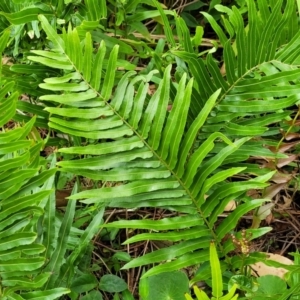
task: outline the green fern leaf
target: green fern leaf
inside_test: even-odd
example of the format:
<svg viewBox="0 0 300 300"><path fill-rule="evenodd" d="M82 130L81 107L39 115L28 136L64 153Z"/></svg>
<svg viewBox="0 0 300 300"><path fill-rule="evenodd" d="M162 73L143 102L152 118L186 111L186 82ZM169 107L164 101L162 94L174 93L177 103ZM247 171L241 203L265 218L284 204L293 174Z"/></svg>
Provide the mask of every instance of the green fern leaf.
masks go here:
<svg viewBox="0 0 300 300"><path fill-rule="evenodd" d="M273 51L261 56L257 65L253 57L247 59L248 49L244 47L256 35L263 39L258 47L267 51L272 32L268 26L262 32L260 22L273 22L280 14L277 6L271 11L260 3L259 8L264 10L262 20L256 22L254 17L259 14L254 4L249 2L253 27L246 32L242 17L237 9L233 8L227 23L231 37L236 39L236 47L230 43L222 29L206 14L208 19L216 30L223 46L229 76L222 76L211 54L205 60L192 53L191 45L187 42L185 52L171 51L189 64L193 79L187 81L188 75L184 74L178 84L173 82L172 66L167 66L163 72L136 76L135 72L121 73L118 69L118 45L107 54L105 43L101 40L99 48L94 51L92 42L94 37L87 33L83 36L75 29L70 28L58 36L43 16L39 18L53 46L49 53L35 52L32 60L47 65L51 59L61 71L62 76L48 78L39 86L46 91L40 100L55 103L45 109L51 113L49 127L77 138L74 147L59 149L61 153L83 155L82 159L64 160L57 163L62 171L70 172L97 180L121 181L120 185L85 191L72 195L70 199L101 207L105 206L129 208L146 207L160 207L174 211L180 216L158 220L144 220L116 221L102 226L118 228L133 228L156 231L139 235L130 239L128 243L149 239L172 239L176 244L135 259L128 263L125 268L141 266L146 264L171 260L148 271L144 276L170 271L200 263L209 259L209 242L213 238L219 242L226 232L236 226L238 217L263 203L255 200L243 204L214 231L214 224L218 215L232 197L240 197L250 188L262 189L267 185L263 179L253 182L222 182L229 177L245 169L241 166L224 169L225 164L241 162L249 157L247 145L251 143L248 138L237 139L233 142L226 137L226 133L234 137L251 133L265 133L268 123L278 119L277 110L286 108L296 103L296 98L291 94L299 90L298 84L289 83L299 72L294 68L278 71ZM253 123L244 124L240 117L248 115L258 117L260 123L255 128ZM288 51L280 54L290 61L294 56L295 47L287 44ZM156 89L153 95L148 94L149 82L156 82ZM56 253L58 270L61 265L64 251L62 247L61 253ZM189 112L192 106L195 119L189 123ZM192 103L196 93L201 99L196 103ZM185 34L180 19L177 25L182 28L181 35ZM272 113L264 117L259 114L266 111ZM258 147L250 148L250 153L255 153ZM271 61L260 64L269 56ZM63 223L70 231L70 223ZM52 272L56 262L50 263ZM55 285L55 279L51 279L51 286ZM80 146L81 141L88 145ZM230 124L224 126L224 120ZM168 111L171 102L172 108Z"/></svg>

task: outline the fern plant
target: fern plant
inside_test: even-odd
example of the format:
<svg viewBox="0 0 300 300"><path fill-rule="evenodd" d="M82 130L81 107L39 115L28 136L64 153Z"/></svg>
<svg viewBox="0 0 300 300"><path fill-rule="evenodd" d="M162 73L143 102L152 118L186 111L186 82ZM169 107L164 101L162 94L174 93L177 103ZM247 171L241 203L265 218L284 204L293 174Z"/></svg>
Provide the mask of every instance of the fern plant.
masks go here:
<svg viewBox="0 0 300 300"><path fill-rule="evenodd" d="M46 169L41 167L39 151L44 144L28 139L35 123L35 118L21 127L9 128L9 122L15 113L19 94L14 89L14 82L7 82L2 79L1 83L0 104L1 108L0 121L1 130L0 135L0 202L1 206L0 221L0 234L1 238L0 247L0 299L36 299L40 297L47 299L55 299L69 292L67 288L56 287L52 289L44 289L44 285L50 277L51 273L42 271L45 261L45 254L46 250L38 224L51 193L54 193L51 189L56 168ZM0 40L1 53L9 37L9 33L5 33Z"/></svg>
<svg viewBox="0 0 300 300"><path fill-rule="evenodd" d="M294 1L289 0L282 16L282 0L269 4L260 0L257 8L253 0L248 0L249 25L246 31L240 13L234 8L228 12L230 20L223 19L224 25L229 34L229 39L209 15L205 15L218 35L224 48L226 75L222 75L211 54L204 59L196 57L183 23L178 19L177 29L182 31L181 41L185 51L170 50L174 55L188 62L193 78L184 73L176 83L172 77L172 65L167 66L160 74L153 71L146 75L136 74L132 71L126 72L117 69L119 47L115 46L109 54L104 41L94 50L93 37L88 30L84 35L71 25L59 35L44 16L38 16L50 42L47 50L33 50L29 60L58 70L58 76L46 78L39 86L46 91L40 98L47 106L46 110L50 115L49 126L59 132L70 135L75 147L58 149L62 155L73 155L75 159L57 162L62 171L69 172L96 180L122 182L120 185L81 192L70 197L70 201L76 200L99 207L120 207L124 208L159 207L177 212L179 216L157 220L124 220L108 223L105 227L124 228L136 228L152 231L131 237L126 243L132 243L143 240L170 240L175 244L132 260L123 268L130 268L155 263L166 262L150 269L144 276L170 271L198 264L208 260L210 239L214 238L223 256L233 249L233 243L227 242L223 247L221 241L228 232L234 229L240 217L265 202L265 199L250 199L244 196L248 189L263 189L275 172L268 172L248 181L226 182L227 178L245 171L247 165L236 165L252 155L267 154L275 158L280 157L244 137L263 134L269 125L288 117L291 113L282 110L297 103L298 99L292 93L298 92L297 75L299 71L296 66L299 58L299 32L285 30L290 24L297 27ZM226 219L216 224L217 217L231 199L237 199L239 206ZM158 84L153 96L147 93L150 81ZM253 238L263 234L264 230L253 230ZM171 102L172 108L170 112L166 109Z"/></svg>
<svg viewBox="0 0 300 300"><path fill-rule="evenodd" d="M183 22L179 23L184 51L171 51L176 55L188 62L189 68L195 79L194 92L198 100L193 102L199 106L195 108L196 112L205 102L206 97L218 88L222 89L216 110L216 116L211 115L203 131L209 133L219 129L228 136L255 136L259 135L266 136L278 132L278 126L271 129L271 133L266 131L270 130L269 125L279 122L288 116L290 112L281 110L294 105L298 100L296 96L299 88L297 84L299 71L297 67L299 56L299 50L295 46L299 37L296 5L294 1L286 1L286 8L283 4L283 0L270 3L258 1L258 8L254 0L248 0L248 17L249 23L245 29L241 14L236 7L229 9L217 4L216 9L226 12L228 16L222 16L224 31L208 13L202 13L218 35L221 45L224 49L223 54L225 69L222 73L212 54L208 54L206 59L197 58L188 39L184 39L187 29ZM294 84L291 84L290 78Z"/></svg>
<svg viewBox="0 0 300 300"><path fill-rule="evenodd" d="M37 122L35 117L22 126L12 121L15 115L19 96L13 81L1 76L0 89L0 104L1 108L0 119L0 203L1 207L0 220L0 299L57 299L70 292L69 288L79 277L78 273L86 276L87 270L79 266L83 261L85 256L91 252L90 242L99 229L98 223L102 218L104 209L95 209L91 214L95 219L83 230L74 227L75 202L69 202L63 217L56 213L54 184L56 171L56 162L55 153L48 162L40 156L40 152L43 148L44 144L35 126ZM0 37L0 51L3 52L9 38L9 32L7 31Z"/></svg>

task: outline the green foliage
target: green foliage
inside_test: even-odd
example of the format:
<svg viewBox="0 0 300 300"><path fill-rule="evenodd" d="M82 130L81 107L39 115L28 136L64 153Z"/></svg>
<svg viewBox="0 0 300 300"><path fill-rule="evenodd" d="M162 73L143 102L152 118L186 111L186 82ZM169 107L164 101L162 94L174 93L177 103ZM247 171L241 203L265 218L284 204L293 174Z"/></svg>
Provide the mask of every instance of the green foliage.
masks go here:
<svg viewBox="0 0 300 300"><path fill-rule="evenodd" d="M127 289L127 285L125 281L117 276L113 275L105 275L103 276L102 276L100 281L99 284L99 288L104 291L112 293L121 292Z"/></svg>
<svg viewBox="0 0 300 300"><path fill-rule="evenodd" d="M210 264L211 268L212 288L212 295L211 299L214 300L234 300L238 299L238 294L235 294L237 288L237 284L233 284L232 286L226 295L223 295L223 283L221 270L220 263L217 252L216 247L214 242L210 242ZM197 300L209 300L208 296L203 290L199 290L198 286L194 286L194 292L197 298ZM185 295L186 300L192 300L193 298L188 294Z"/></svg>
<svg viewBox="0 0 300 300"><path fill-rule="evenodd" d="M103 209L95 210L93 214L94 219L85 230L79 230L74 234L73 222L76 202L70 201L64 216L60 219L56 212L55 203L54 177L57 170L55 166L56 162L55 156L48 162L39 156L44 144L37 135L34 140L31 135L38 134L35 127L36 117L34 117L26 124L9 129L8 125L11 119L15 116L19 94L15 89L13 80L7 81L2 77L1 83L0 104L1 108L0 123L2 130L0 134L0 201L1 205L0 224L0 268L1 284L0 289L1 299L56 299L70 292L69 287L74 278L75 271L90 245L90 241L98 230L98 223L103 215ZM9 38L7 30L0 40L1 50L2 52ZM67 250L71 252L66 256ZM50 168L46 167L49 162Z"/></svg>
<svg viewBox="0 0 300 300"><path fill-rule="evenodd" d="M250 297L254 300L260 300L272 297L275 297L282 294L287 291L287 286L285 282L283 280L276 276L272 275L267 275L261 277L257 279L258 288L256 292L254 297Z"/></svg>
<svg viewBox="0 0 300 300"><path fill-rule="evenodd" d="M67 288L54 287L50 289L44 289L45 284L49 279L52 273L43 271L46 260L45 254L46 250L43 240L39 221L43 214L50 195L53 194L52 186L56 169L47 170L40 160L39 154L42 144L28 140L28 136L34 126L35 118L23 126L12 129L3 129L0 134L0 203L1 207L0 220L0 272L1 280L0 293L1 299L36 299L41 296L45 299L55 299L70 292ZM1 111L0 122L1 126L5 125L15 113L18 97L18 93L13 90L14 84L1 81L1 96L0 101ZM4 35L1 42L8 37Z"/></svg>
<svg viewBox="0 0 300 300"><path fill-rule="evenodd" d="M187 275L180 271L175 271L171 272L165 272L160 274L145 278L141 279L139 286L139 294L142 300L160 299L163 300L167 299L182 300L184 299L184 294L189 291L189 283Z"/></svg>
<svg viewBox="0 0 300 300"><path fill-rule="evenodd" d="M240 299L263 300L261 299L272 298L277 297L282 300L289 299L297 299L299 292L299 286L297 285L288 286L286 281L277 276L272 275L268 275L262 276L258 278L254 278L249 276L241 275L236 275L231 278L229 282L229 286L233 285L245 293L245 297Z"/></svg>
<svg viewBox="0 0 300 300"><path fill-rule="evenodd" d="M247 160L251 157L267 157L274 161L288 157L279 151L278 132L291 130L290 123L295 117L291 108L298 104L299 82L299 29L296 5L293 0L282 1L236 1L238 7L221 6L219 1L213 1L203 15L220 40L211 49L200 52L203 30L187 13L201 7L187 6L186 15L179 16L156 1L61 1L14 1L1 2L0 28L3 32L0 42L1 52L16 58L16 64L2 67L0 124L3 128L0 137L0 195L2 220L0 214L0 253L1 294L9 299L55 299L68 292L71 299L102 299L99 290L132 299L126 283L116 275L104 275L98 282L90 267L92 249L90 242L100 229L138 229L139 233L126 240L124 245L142 241L170 241L169 246L130 260L121 268L125 269L153 265L141 278L142 292L145 299L156 293L152 287L163 276L183 276L178 270L200 265L204 268L210 263L213 299L235 299L235 284L224 297L221 269L242 270L256 258L254 253L245 258L231 258L228 254L236 247L230 239L224 242L226 235L235 229L241 217L264 204L268 199L253 199L246 195L249 189L264 190L275 173L275 168L260 168ZM90 179L96 184L101 181L102 187L82 191L76 183L63 214L55 209L55 182L56 166L66 174ZM105 208L139 209L144 207L171 211L173 216L155 220L137 219L102 222ZM154 32L159 33L164 25L166 41L161 40L153 47L150 32L143 22L148 19L157 20ZM46 160L38 153L50 143L58 148L59 160L54 153ZM223 220L217 219L232 198L238 207ZM260 298L273 294L261 278ZM257 239L271 228L247 229ZM5 127L11 119L26 124L10 130ZM148 58L150 63L137 75L137 64ZM37 135L37 126L50 131L44 140ZM237 181L237 174L251 175L252 179ZM207 295L195 288L197 299L207 299ZM198 273L190 282L209 279ZM78 215L88 222L84 228L79 227L84 221L73 220ZM29 95L30 101L18 101L18 96ZM192 38L186 20L196 29ZM149 87L154 85L154 93L149 93ZM216 250L224 261L220 264ZM169 297L175 289L161 297Z"/></svg>
<svg viewBox="0 0 300 300"><path fill-rule="evenodd" d="M192 91L193 79L186 83L185 75L176 87L170 80L170 65L165 71L156 91L152 97L147 96L148 82L152 76L141 76L128 81L135 74L131 72L124 75L118 83L113 98L111 96L115 80L118 47L114 47L113 51L109 54L107 71L102 78L102 58L106 51L105 43L101 43L93 61L90 34L86 34L83 50L73 51L80 38L76 29L69 29L60 36L56 34L44 16L40 16L42 25L53 45L53 51L33 51L39 56L29 56L31 60L63 70L65 74L61 77L48 78L39 86L53 93L41 96L41 100L58 102L60 107L45 109L51 113L49 127L80 138L83 143L85 139L103 140L100 144L59 149L60 153L86 154L81 160L62 161L57 163L63 171L70 172L97 180L124 181L122 185L111 188L102 188L100 194L97 189L82 192L71 196L70 199L82 199L83 203L103 206L132 208L144 206L163 207L192 214L158 221L141 220L131 221L120 221L104 225L108 227L170 230L169 233L160 233L147 235L147 239L164 239L169 235L173 235L176 241L185 240L169 248L180 251L172 251L172 258L159 253L165 249L156 251L128 263L125 267L135 267L149 263L182 256L182 262L176 260L154 268L146 274L153 275L167 270L174 270L204 261L208 258L206 249L212 236L220 241L229 230L233 229L240 216L263 203L264 199L247 201L226 220L214 232L213 225L203 218L211 213L220 201L220 191L226 196L227 202L232 194L252 188L262 188L267 185L262 181L242 182L237 186L219 182L243 170L239 168L223 171L217 175L212 173L223 163L224 159L241 147L249 139L243 138L232 143L223 134L213 133L195 152L193 146L199 130L203 126L219 95L220 89L211 96L192 124L186 128L190 99ZM204 161L205 157L213 148L215 138L220 138L228 144L219 154ZM217 183L219 185L207 202L211 205L202 209L205 193ZM167 114L167 106L171 97L171 88L176 91L171 112ZM99 115L95 118L86 120L84 112L91 109ZM128 242L135 242L138 236ZM205 172L198 168L203 165ZM104 142L104 138L114 140ZM134 93L135 87L139 93ZM192 230L193 234L187 234ZM198 249L192 253L188 252Z"/></svg>
<svg viewBox="0 0 300 300"><path fill-rule="evenodd" d="M298 98L293 95L299 88L296 81L290 84L299 71L294 67L298 53L294 46L298 39L298 34L277 53L276 49L286 41L283 37L274 41L273 36L276 27L271 21L279 14L279 3L269 15L270 20L260 17L254 2L249 1L249 29L246 33L239 11L233 9L229 16L231 38L237 38L232 45L222 29L209 15L205 14L218 35L223 46L226 71L226 77L222 76L211 54L198 59L187 39L182 46L186 51L170 50L174 55L187 61L194 79L189 79L185 73L177 84L171 81L171 65L167 66L161 76L153 73L137 76L132 72L117 71L119 46L115 45L108 55L106 44L103 40L94 54L91 35L88 31L83 38L71 25L59 35L44 16L39 17L42 27L51 43L48 50L31 51L36 56L28 56L29 60L60 70L61 76L46 78L38 87L50 91L39 98L43 101L55 103L60 106L45 108L50 114L49 127L77 138L76 147L58 149L61 154L85 155L79 160L64 160L56 164L65 172L70 172L96 180L123 182L120 186L85 191L71 196L72 200L81 199L82 203L100 206L131 208L147 206L166 208L186 215L154 221L146 220L116 221L104 227L154 229L162 232L137 235L128 241L169 239L178 242L167 249L158 250L131 261L123 268L131 268L155 262L172 260L149 270L144 277L201 263L209 259L208 248L210 239L214 237L219 245L226 234L234 229L240 217L264 203L265 199L249 200L242 197L249 188L263 189L272 172L248 181L226 183L226 179L245 170L235 164L245 160L251 155L257 155L260 147L244 136L263 135L269 125L282 117L282 110L296 103ZM218 215L232 197L238 199L240 205L230 216L216 226L215 222ZM292 1L288 1L281 23L283 27L290 23L295 11ZM151 96L146 93L150 80L158 83L156 92ZM237 155L252 145L254 149L243 155ZM102 142L86 145L88 140ZM177 25L185 32L184 22ZM171 99L172 111L166 111ZM257 58L253 56L255 52L260 53ZM231 142L226 135L236 140ZM228 162L234 164L228 169ZM249 101L248 97L258 99ZM244 48L246 42L250 47ZM270 156L277 157L269 151ZM261 42L256 45L257 38ZM249 116L245 124L245 116Z"/></svg>

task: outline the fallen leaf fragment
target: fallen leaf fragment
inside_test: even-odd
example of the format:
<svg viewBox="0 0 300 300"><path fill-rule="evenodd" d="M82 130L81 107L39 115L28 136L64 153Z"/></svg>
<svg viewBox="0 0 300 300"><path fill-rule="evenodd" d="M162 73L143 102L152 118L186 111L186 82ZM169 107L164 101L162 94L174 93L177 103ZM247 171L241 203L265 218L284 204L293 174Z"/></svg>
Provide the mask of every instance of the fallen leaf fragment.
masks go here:
<svg viewBox="0 0 300 300"><path fill-rule="evenodd" d="M227 212L235 210L237 206L235 201L234 200L230 200L226 206L225 205L224 211Z"/></svg>
<svg viewBox="0 0 300 300"><path fill-rule="evenodd" d="M296 141L287 143L282 143L279 147L273 146L269 146L268 149L272 151L274 153L281 152L279 153L284 153L300 143L300 140Z"/></svg>
<svg viewBox="0 0 300 300"><path fill-rule="evenodd" d="M300 136L300 134L298 133L289 133L285 135L285 140L289 141L294 139L298 139ZM298 143L300 142L300 141L295 142Z"/></svg>
<svg viewBox="0 0 300 300"><path fill-rule="evenodd" d="M283 278L285 274L289 271L284 268L277 268L268 266L262 262L259 262L251 265L250 266L252 270L252 275L262 277L260 276L269 275L274 275ZM268 260L272 260L286 265L294 265L293 261L285 257L278 254L266 253L264 254L267 254Z"/></svg>
<svg viewBox="0 0 300 300"><path fill-rule="evenodd" d="M287 184L285 183L282 183L278 184L273 184L266 188L265 191L265 192L263 197L269 199L273 199L273 197L277 195L279 192L285 188Z"/></svg>
<svg viewBox="0 0 300 300"><path fill-rule="evenodd" d="M290 208L291 204L293 199L290 197L282 196L282 197L284 204L281 205L281 208L285 209Z"/></svg>
<svg viewBox="0 0 300 300"><path fill-rule="evenodd" d="M292 162L296 160L298 156L293 154L294 155L290 155L288 158L278 159L277 163L277 167L279 168L283 168L282 167L287 165Z"/></svg>
<svg viewBox="0 0 300 300"><path fill-rule="evenodd" d="M278 184L282 183L286 183L292 180L293 176L292 174L287 174L280 172L276 172L278 173L274 174L272 178L270 179L274 182Z"/></svg>
<svg viewBox="0 0 300 300"><path fill-rule="evenodd" d="M268 203L266 204L265 204L259 207L257 211L256 216L261 220L267 219L265 218L271 214L271 210L274 206L274 203Z"/></svg>

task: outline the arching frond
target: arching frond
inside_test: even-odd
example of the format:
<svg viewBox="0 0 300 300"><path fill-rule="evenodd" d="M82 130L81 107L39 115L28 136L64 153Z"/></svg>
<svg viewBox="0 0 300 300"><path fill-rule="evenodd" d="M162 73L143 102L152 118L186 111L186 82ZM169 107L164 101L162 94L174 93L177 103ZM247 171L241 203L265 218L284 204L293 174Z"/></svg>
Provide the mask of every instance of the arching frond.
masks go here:
<svg viewBox="0 0 300 300"><path fill-rule="evenodd" d="M221 72L221 67L210 53L206 58L200 58L192 52L172 50L172 53L187 62L192 75L195 79L194 88L199 94L198 101L203 104L209 95L218 88L222 89L213 115L209 116L207 124L203 129L203 138L206 139L208 135L217 130L228 136L264 136L271 135L280 129L273 126L272 131L268 132L268 125L279 122L288 116L288 112L280 111L292 106L298 102L297 94L300 90L298 69L300 53L298 45L300 37L299 30L292 30L297 19L296 4L294 0L278 1L272 6L268 2L248 0L248 24L245 28L241 13L234 5L232 9L226 8L227 16L222 17L224 29L207 12L203 14L218 36L223 49L223 55L226 74ZM197 113L192 109L193 114ZM216 5L216 10L220 6Z"/></svg>
<svg viewBox="0 0 300 300"><path fill-rule="evenodd" d="M73 136L75 143L74 147L60 149L61 153L73 154L79 159L63 160L57 163L62 171L69 171L97 180L106 180L118 182L116 186L86 191L70 196L71 200L79 200L84 203L102 206L131 208L144 207L160 207L179 212L178 216L155 221L145 220L120 221L104 225L108 227L152 229L159 232L139 235L127 242L148 239L162 239L169 237L178 243L136 259L125 266L125 268L139 266L149 263L171 260L167 263L151 269L147 275L173 270L197 264L208 259L209 242L213 237L219 244L227 231L235 227L239 215L259 206L264 200L249 200L242 204L240 209L229 219L221 222L216 232L213 227L214 220L220 211L233 197L238 198L250 188L259 189L266 187L266 177L248 182L230 183L224 182L227 178L241 172L244 168L238 167L221 170L221 166L248 141L248 137L232 141L217 130L209 130L205 140L199 133L206 126L212 112L231 99L228 91L230 84L217 71L216 63L210 57L208 61L208 72L203 61L192 57L191 69L195 79L188 79L184 74L178 83L173 82L171 65L167 67L161 77L153 74L136 76L135 72L120 72L117 65L118 45L108 52L105 43L101 42L98 48L94 50L89 32L81 39L76 29L69 28L60 35L53 30L45 17L39 16L43 27L50 41L50 50L33 51L34 56L29 57L32 61L61 70L61 76L46 79L40 86L46 92L40 99L47 103L51 102L55 105L45 109L51 114L49 126L59 131ZM187 122L190 108L193 87L197 89L201 96L206 97L202 109L198 111L193 122ZM151 95L148 91L150 81L158 83L155 92ZM234 123L230 130L241 131L243 126ZM237 62L243 64L240 68L240 74L247 66L246 62ZM214 151L222 141L222 148L216 155ZM238 96L244 100L244 92L240 91ZM240 20L234 25L240 28ZM235 60L235 54L231 52L231 58ZM183 54L190 59L192 54ZM235 70L231 76L237 76ZM169 103L173 107L168 110ZM228 95L223 100L226 91Z"/></svg>

